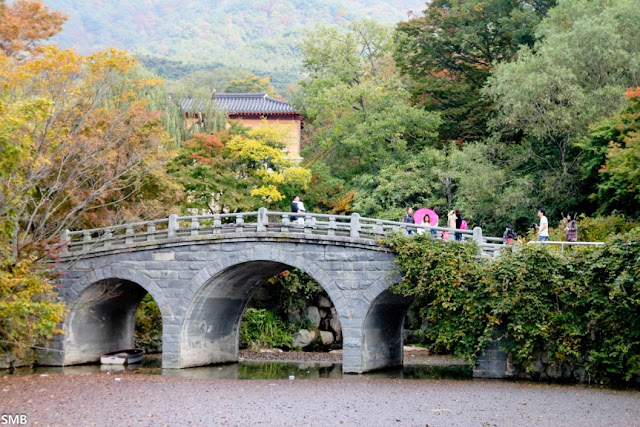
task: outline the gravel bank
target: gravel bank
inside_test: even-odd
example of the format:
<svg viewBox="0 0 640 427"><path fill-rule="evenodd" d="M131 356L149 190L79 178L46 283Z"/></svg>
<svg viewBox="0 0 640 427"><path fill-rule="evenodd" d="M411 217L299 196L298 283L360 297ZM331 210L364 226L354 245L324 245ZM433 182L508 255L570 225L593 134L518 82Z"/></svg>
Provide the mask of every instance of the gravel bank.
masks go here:
<svg viewBox="0 0 640 427"><path fill-rule="evenodd" d="M640 424L640 392L618 391L577 386L562 386L492 381L406 380L353 378L340 380L247 380L243 381L198 379L144 375L133 372L124 372L118 375L105 373L70 375L53 374L46 377L35 375L0 377L0 414L26 414L29 425L112 426L171 426L192 425L201 426L224 425L238 426L259 425L295 426L304 425L391 426L486 426L490 425L563 426L635 426Z"/></svg>
<svg viewBox="0 0 640 427"><path fill-rule="evenodd" d="M293 362L321 362L342 363L342 352L329 353L325 352L276 352L278 351L257 352L246 350L240 350L239 357L248 361L270 361ZM464 361L451 356L431 355L425 349L413 349L409 347L404 350L404 365L425 364L435 366L446 366L469 365Z"/></svg>

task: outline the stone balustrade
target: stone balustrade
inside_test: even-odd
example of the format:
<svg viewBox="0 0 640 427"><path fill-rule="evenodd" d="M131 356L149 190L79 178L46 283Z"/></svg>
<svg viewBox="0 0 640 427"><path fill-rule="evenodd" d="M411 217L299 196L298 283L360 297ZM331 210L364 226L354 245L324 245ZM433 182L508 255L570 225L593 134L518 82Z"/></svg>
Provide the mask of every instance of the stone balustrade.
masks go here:
<svg viewBox="0 0 640 427"><path fill-rule="evenodd" d="M250 233L267 233L300 237L307 236L320 236L346 238L374 244L382 237L397 233L415 233L422 229L428 233L435 229L435 239L443 239L443 233L448 233L452 240L455 232L461 236L462 241L473 241L477 244L482 255L492 256L505 247L505 241L500 237L483 236L481 227L476 227L472 230L462 230L411 224L363 217L356 213L349 216L309 213L274 212L261 207L257 212L250 212L189 216L172 215L168 218L79 231L65 231L63 237L64 251L62 255L65 257L131 247L142 246L171 239L215 239L224 236L230 237Z"/></svg>

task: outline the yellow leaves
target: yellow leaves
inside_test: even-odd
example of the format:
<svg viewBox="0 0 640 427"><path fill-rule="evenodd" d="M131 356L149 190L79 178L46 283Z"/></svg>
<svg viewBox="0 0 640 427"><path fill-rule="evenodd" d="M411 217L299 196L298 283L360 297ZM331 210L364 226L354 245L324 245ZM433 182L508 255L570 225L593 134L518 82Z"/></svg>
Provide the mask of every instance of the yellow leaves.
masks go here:
<svg viewBox="0 0 640 427"><path fill-rule="evenodd" d="M312 175L310 170L305 168L299 167L292 167L284 171L284 182L291 184L297 184L302 190L306 190L310 184Z"/></svg>
<svg viewBox="0 0 640 427"><path fill-rule="evenodd" d="M226 146L231 152L230 156L236 163L247 166L248 175L257 181L257 185L251 192L251 196L260 197L271 204L284 199L277 187L284 184L294 185L301 189L307 189L311 181L311 172L307 169L300 167L288 157L288 154L283 149L287 140L290 136L288 126L276 125L269 125L265 120L263 125L248 131L246 136L239 135L232 138Z"/></svg>
<svg viewBox="0 0 640 427"><path fill-rule="evenodd" d="M250 192L251 196L255 196L260 197L266 201L270 203L275 203L281 201L284 197L278 190L275 185L265 185L267 186L262 186L255 189Z"/></svg>

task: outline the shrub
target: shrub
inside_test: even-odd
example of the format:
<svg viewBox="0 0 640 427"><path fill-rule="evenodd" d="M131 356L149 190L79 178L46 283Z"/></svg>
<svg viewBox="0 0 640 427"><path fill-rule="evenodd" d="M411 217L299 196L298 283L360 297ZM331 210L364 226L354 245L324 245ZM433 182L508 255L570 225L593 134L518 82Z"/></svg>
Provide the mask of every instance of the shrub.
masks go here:
<svg viewBox="0 0 640 427"><path fill-rule="evenodd" d="M291 327L272 312L266 309L247 308L244 312L240 326L240 346L244 348L248 347L254 350L262 348L291 347L293 336L292 338Z"/></svg>
<svg viewBox="0 0 640 427"><path fill-rule="evenodd" d="M142 300L136 312L135 329L135 342L137 347L142 348L148 353L156 353L162 351L162 315L155 301L148 293Z"/></svg>
<svg viewBox="0 0 640 427"><path fill-rule="evenodd" d="M473 245L434 241L421 236L414 238L395 236L383 241L398 253L396 259L404 280L391 288L395 292L415 297L421 317L426 324L425 333L429 346L435 350L447 350L474 363L493 338L500 338L503 350L510 352L512 361L517 368L529 372L537 355L544 353L557 365L581 363L593 379L602 382L640 382L640 227L613 238L604 247L576 249L563 254L543 246L516 246L489 264L478 258Z"/></svg>

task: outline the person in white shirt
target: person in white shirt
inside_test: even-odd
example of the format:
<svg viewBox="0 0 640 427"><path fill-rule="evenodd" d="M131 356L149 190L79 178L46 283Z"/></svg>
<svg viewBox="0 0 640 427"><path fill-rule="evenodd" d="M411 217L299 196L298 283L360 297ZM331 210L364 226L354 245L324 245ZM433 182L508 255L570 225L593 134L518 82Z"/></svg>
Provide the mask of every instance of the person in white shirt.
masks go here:
<svg viewBox="0 0 640 427"><path fill-rule="evenodd" d="M538 227L537 225L538 231L537 233L538 237L538 241L548 241L549 235L548 221L545 215L546 213L545 209L539 209L538 214L540 219L540 223Z"/></svg>

